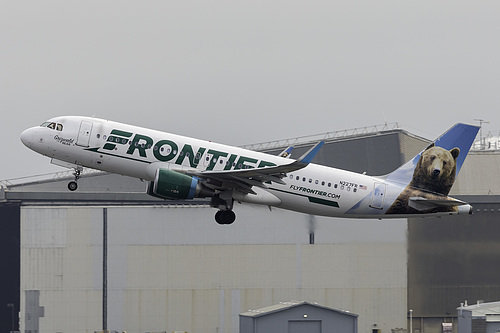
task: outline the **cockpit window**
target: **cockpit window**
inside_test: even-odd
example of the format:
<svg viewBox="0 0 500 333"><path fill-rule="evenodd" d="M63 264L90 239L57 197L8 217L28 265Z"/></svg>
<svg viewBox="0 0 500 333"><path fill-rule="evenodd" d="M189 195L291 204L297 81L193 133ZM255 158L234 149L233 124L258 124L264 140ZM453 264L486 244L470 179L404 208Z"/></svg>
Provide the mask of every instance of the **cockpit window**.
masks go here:
<svg viewBox="0 0 500 333"><path fill-rule="evenodd" d="M42 127L47 127L54 130L61 131L63 130L63 125L59 123L51 122L45 122L40 125Z"/></svg>

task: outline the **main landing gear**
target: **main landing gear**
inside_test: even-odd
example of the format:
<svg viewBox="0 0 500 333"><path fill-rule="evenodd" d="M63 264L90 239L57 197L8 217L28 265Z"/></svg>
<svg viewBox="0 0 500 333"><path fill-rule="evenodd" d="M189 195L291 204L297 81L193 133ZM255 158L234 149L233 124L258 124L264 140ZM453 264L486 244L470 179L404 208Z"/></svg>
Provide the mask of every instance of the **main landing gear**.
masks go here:
<svg viewBox="0 0 500 333"><path fill-rule="evenodd" d="M70 191L74 191L78 188L78 184L77 183L78 179L80 179L81 175L81 171L82 171L81 167L73 169L75 170L73 174L75 178L74 181L69 182L68 184L68 188Z"/></svg>
<svg viewBox="0 0 500 333"><path fill-rule="evenodd" d="M216 213L215 218L215 219L218 224L225 225L231 224L235 221L236 217L235 213L231 210L220 210Z"/></svg>
<svg viewBox="0 0 500 333"><path fill-rule="evenodd" d="M225 191L213 196L209 205L214 208L218 208L219 210L215 215L215 219L218 224L223 225L227 225L231 224L236 220L236 216L232 209L233 207L234 200L232 196L232 191Z"/></svg>

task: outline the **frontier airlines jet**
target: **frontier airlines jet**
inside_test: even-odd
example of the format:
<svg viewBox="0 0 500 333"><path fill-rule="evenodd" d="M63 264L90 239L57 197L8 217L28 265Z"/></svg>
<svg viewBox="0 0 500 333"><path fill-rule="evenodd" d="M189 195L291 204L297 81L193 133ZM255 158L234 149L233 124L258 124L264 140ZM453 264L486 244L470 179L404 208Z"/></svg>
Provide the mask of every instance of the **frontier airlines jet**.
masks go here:
<svg viewBox="0 0 500 333"><path fill-rule="evenodd" d="M64 116L51 119L38 126L27 129L21 135L22 142L29 148L52 159L52 163L74 169L75 179L68 184L69 191L75 191L82 167L86 167L139 178L149 182L148 195L173 200L200 198L210 198L210 205L218 209L214 219L220 224L232 224L236 218L233 209L234 201L258 204L322 216L362 218L384 218L465 214L471 213L472 209L468 203L447 196L478 132L478 126L459 124L454 126L424 150L398 169L385 176L370 176L310 163L324 142L320 142L295 161L289 158L290 148L277 156L101 119L75 116Z"/></svg>

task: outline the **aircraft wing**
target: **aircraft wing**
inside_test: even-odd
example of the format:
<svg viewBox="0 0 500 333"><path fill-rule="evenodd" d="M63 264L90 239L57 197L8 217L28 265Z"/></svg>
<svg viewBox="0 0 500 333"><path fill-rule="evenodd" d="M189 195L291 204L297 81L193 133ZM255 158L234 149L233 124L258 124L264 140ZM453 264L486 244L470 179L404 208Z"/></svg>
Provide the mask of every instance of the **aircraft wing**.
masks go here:
<svg viewBox="0 0 500 333"><path fill-rule="evenodd" d="M289 164L274 166L270 166L259 168L219 171L178 170L181 172L198 178L207 186L221 191L234 189L244 193L250 193L255 194L251 187L255 186L263 188L267 188L266 183L273 182L284 185L282 178L286 177L286 174L306 167L312 160L324 143L323 141L320 141L297 160Z"/></svg>

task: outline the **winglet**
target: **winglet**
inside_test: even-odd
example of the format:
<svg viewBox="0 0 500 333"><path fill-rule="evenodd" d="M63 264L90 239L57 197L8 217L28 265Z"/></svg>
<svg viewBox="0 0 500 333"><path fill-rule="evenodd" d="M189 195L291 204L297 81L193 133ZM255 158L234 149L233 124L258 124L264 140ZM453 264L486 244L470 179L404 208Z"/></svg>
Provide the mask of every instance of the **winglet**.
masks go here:
<svg viewBox="0 0 500 333"><path fill-rule="evenodd" d="M297 160L297 162L305 164L309 164L316 155L325 142L324 141L320 141Z"/></svg>
<svg viewBox="0 0 500 333"><path fill-rule="evenodd" d="M291 156L291 151L292 151L294 147L292 146L288 146L286 149L281 152L278 156L286 158L290 158Z"/></svg>

